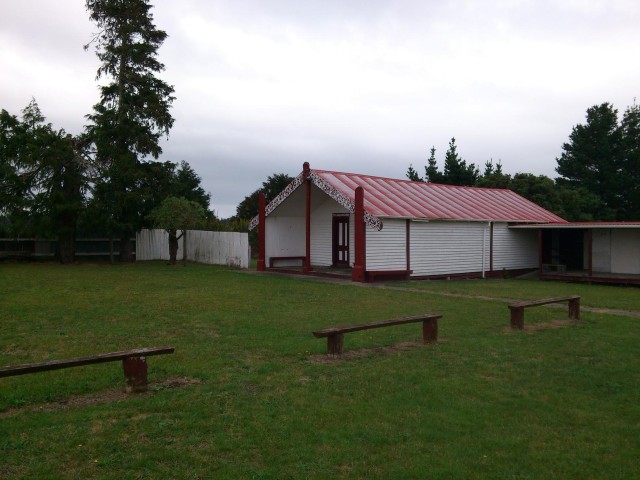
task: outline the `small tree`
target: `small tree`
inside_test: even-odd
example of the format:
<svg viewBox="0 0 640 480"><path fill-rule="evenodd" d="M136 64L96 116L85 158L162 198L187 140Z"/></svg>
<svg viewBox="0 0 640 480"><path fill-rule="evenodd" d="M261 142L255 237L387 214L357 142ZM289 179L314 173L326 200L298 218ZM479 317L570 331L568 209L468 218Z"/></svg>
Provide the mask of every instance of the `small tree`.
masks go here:
<svg viewBox="0 0 640 480"><path fill-rule="evenodd" d="M169 235L170 264L175 266L177 257L178 243L181 237L183 240L183 264L186 265L187 257L186 232L188 228L193 228L205 218L205 212L203 207L196 202L188 200L182 197L168 197L156 208L152 212L150 216L153 223L156 227L165 229ZM179 236L177 230L182 230Z"/></svg>

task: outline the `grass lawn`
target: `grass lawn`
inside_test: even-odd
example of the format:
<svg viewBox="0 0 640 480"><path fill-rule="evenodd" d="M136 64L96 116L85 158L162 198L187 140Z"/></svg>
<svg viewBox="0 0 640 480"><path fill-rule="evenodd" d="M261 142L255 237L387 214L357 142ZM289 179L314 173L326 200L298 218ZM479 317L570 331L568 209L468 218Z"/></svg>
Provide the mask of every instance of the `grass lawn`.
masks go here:
<svg viewBox="0 0 640 480"><path fill-rule="evenodd" d="M577 294L581 295L581 304L585 306L623 310L640 311L640 287L628 286L593 285L577 283L516 279L505 280L499 279L493 279L489 281L482 280L426 281L415 281L403 283L391 283L390 286L424 290L424 291L475 296L483 296L507 299L520 299L525 300L545 298Z"/></svg>
<svg viewBox="0 0 640 480"><path fill-rule="evenodd" d="M585 306L640 310L640 289L519 281L409 283L410 291L330 284L278 276L258 276L239 271L201 265L173 268L155 262L116 266L92 265L0 264L0 365L18 364L149 346L172 345L176 354L149 358L150 393L126 396L119 393L124 383L119 362L0 379L0 478L204 479L455 478L536 479L638 478L640 464L640 319L584 311L579 324L516 333L507 329L509 314L504 302L447 297L431 291L523 299L574 293L582 295ZM310 331L327 326L386 319L428 312L442 312L437 345L420 346L421 326L414 324L346 334L344 359L326 361L326 341L313 338ZM566 317L566 310L540 307L526 311L526 324L542 325Z"/></svg>

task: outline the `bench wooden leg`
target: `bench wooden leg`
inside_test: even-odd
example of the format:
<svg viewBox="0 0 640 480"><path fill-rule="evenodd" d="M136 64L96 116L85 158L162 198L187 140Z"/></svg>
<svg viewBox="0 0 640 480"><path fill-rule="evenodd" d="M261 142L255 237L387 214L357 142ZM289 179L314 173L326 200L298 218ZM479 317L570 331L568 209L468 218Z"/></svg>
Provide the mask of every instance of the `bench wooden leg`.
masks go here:
<svg viewBox="0 0 640 480"><path fill-rule="evenodd" d="M511 314L510 323L512 329L520 329L520 330L524 329L524 307L516 308L510 307Z"/></svg>
<svg viewBox="0 0 640 480"><path fill-rule="evenodd" d="M148 386L147 383L147 363L145 357L131 357L123 360L123 367L125 379L125 390L127 393L142 392L147 391Z"/></svg>
<svg viewBox="0 0 640 480"><path fill-rule="evenodd" d="M343 353L343 348L344 334L336 334L327 336L327 342L328 354L334 355L338 355Z"/></svg>
<svg viewBox="0 0 640 480"><path fill-rule="evenodd" d="M423 343L425 344L430 343L437 342L438 330L438 326L437 317L432 319L425 319L423 322Z"/></svg>
<svg viewBox="0 0 640 480"><path fill-rule="evenodd" d="M569 314L569 319L578 321L580 317L580 299L572 299L574 300L569 300L568 304Z"/></svg>

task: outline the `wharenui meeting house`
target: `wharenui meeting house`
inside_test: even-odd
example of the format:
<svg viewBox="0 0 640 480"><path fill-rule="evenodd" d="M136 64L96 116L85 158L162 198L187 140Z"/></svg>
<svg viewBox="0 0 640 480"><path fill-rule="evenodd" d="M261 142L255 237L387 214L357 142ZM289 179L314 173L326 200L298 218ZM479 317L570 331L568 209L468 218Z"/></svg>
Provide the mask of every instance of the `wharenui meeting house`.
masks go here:
<svg viewBox="0 0 640 480"><path fill-rule="evenodd" d="M259 228L258 270L296 270L319 275L350 275L353 281L365 282L383 279L481 278L521 274L537 270L541 278L556 278L623 283L640 283L640 222L571 223L509 190L455 186L313 169L305 162L302 172L267 206L261 196L259 214L250 224L250 229Z"/></svg>

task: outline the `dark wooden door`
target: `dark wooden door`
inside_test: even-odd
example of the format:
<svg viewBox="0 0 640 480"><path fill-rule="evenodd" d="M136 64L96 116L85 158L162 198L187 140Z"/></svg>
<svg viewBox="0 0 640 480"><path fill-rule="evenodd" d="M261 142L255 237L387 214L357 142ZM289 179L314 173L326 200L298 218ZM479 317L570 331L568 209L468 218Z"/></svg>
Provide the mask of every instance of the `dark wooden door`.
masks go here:
<svg viewBox="0 0 640 480"><path fill-rule="evenodd" d="M333 246L332 250L333 254L333 266L349 266L349 216L335 216L333 219Z"/></svg>

